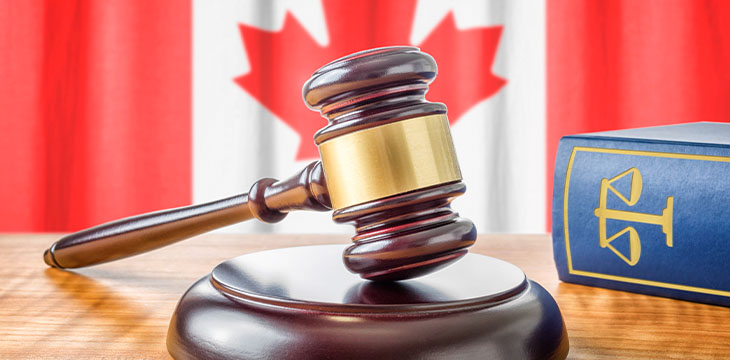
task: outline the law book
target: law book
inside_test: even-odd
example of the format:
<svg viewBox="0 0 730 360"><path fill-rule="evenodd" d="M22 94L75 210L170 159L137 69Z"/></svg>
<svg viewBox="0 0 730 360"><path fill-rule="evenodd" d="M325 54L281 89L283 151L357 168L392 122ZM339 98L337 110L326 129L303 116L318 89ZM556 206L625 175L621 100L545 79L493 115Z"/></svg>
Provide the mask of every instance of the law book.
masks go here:
<svg viewBox="0 0 730 360"><path fill-rule="evenodd" d="M730 123L699 122L685 124L632 129L566 136L561 139L557 150L554 176L552 212L554 258L561 281L719 305L730 306Z"/></svg>

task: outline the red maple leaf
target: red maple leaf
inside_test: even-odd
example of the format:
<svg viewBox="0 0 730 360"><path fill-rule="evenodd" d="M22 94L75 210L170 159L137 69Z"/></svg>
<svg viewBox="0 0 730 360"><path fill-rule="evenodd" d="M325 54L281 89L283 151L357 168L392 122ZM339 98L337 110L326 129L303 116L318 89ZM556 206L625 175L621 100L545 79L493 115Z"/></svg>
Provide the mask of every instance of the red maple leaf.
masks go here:
<svg viewBox="0 0 730 360"><path fill-rule="evenodd" d="M234 79L241 87L299 134L300 138L297 160L319 157L316 147L311 139L316 131L326 125L326 121L317 113L306 108L301 97L301 87L316 69L334 59L369 48L409 44L410 33L415 12L415 1L324 0L323 4L330 41L327 46L319 46L295 17L287 13L281 30L272 32L245 25L239 25L243 42L249 57L251 72ZM453 13L449 13L421 44L414 44L434 57L439 66L439 75L431 86L427 97L431 101L443 102L447 105L451 124L457 121L468 109L497 92L507 82L492 73L491 69L502 30L501 26L483 27L461 30L456 28Z"/></svg>

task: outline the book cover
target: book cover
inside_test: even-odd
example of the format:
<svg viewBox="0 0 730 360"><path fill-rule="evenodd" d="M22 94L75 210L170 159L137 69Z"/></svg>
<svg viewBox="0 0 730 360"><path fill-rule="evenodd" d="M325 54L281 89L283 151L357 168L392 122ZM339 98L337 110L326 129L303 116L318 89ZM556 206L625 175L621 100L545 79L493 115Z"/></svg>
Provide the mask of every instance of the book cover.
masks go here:
<svg viewBox="0 0 730 360"><path fill-rule="evenodd" d="M730 123L701 122L686 124L566 136L560 140L555 166L552 210L554 255L559 277L563 281L687 300L730 306Z"/></svg>

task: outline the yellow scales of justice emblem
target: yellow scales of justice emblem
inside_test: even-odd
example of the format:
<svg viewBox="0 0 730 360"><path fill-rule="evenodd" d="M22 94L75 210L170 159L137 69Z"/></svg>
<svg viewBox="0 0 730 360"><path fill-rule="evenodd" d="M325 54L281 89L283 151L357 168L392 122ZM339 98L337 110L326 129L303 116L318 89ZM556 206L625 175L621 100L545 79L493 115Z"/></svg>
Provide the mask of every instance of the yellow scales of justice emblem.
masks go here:
<svg viewBox="0 0 730 360"><path fill-rule="evenodd" d="M642 190L642 176L637 168L633 167L610 179L603 178L601 181L599 207L594 210L595 216L599 218L599 241L601 248L608 248L629 265L633 266L638 263L641 253L641 243L637 232L633 226L628 226L611 236L607 238L606 224L608 219L661 225L663 232L666 236L666 244L669 248L673 246L672 230L673 196L666 197L666 206L661 215L611 209L607 209L607 202L608 190L610 190L629 206L634 206L640 198ZM629 254L628 258L614 247L610 243L627 232L629 233ZM622 178L631 175L631 187L628 199L611 185Z"/></svg>

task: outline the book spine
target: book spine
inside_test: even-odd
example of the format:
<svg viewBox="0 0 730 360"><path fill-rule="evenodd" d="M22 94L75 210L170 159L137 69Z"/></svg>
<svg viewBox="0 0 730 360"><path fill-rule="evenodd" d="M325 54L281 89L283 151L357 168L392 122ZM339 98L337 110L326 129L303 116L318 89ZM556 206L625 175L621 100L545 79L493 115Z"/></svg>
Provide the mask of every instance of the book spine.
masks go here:
<svg viewBox="0 0 730 360"><path fill-rule="evenodd" d="M571 136L561 139L556 157L552 207L554 256L559 276L562 281L720 305L730 306L730 151L728 147L605 137Z"/></svg>

